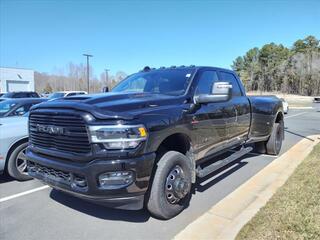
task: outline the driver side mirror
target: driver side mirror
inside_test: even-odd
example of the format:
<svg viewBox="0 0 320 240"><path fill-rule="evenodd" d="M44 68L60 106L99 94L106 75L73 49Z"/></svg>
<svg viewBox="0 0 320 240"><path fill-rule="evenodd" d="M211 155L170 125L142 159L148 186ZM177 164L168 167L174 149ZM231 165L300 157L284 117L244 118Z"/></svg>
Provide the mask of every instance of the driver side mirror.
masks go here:
<svg viewBox="0 0 320 240"><path fill-rule="evenodd" d="M227 101L231 98L232 94L232 85L228 82L215 82L212 87L211 94L200 94L200 95L195 97L194 100L196 104L201 104L210 103Z"/></svg>

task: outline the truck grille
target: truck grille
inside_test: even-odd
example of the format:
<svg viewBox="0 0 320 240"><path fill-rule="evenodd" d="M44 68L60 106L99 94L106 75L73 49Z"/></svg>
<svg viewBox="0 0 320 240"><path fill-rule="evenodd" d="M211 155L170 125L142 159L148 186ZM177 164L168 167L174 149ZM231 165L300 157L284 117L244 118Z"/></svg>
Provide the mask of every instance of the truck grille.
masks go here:
<svg viewBox="0 0 320 240"><path fill-rule="evenodd" d="M86 126L84 120L80 116L70 115L54 115L39 113L32 113L29 118L29 140L31 144L37 147L48 149L70 152L75 153L87 153L91 151L91 147L89 141Z"/></svg>

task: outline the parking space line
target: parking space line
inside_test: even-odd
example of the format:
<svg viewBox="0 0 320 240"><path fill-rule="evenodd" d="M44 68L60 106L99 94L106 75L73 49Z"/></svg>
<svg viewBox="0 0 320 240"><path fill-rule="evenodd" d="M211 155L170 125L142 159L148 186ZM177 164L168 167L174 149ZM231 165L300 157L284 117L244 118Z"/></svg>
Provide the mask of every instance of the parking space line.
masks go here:
<svg viewBox="0 0 320 240"><path fill-rule="evenodd" d="M49 188L49 186L47 185L44 186L36 188L23 192L16 194L6 197L0 199L0 203L3 202L16 198L29 194L39 191L43 190L47 188Z"/></svg>
<svg viewBox="0 0 320 240"><path fill-rule="evenodd" d="M307 112L302 112L294 115L288 116L283 119L285 119L297 116L301 115Z"/></svg>

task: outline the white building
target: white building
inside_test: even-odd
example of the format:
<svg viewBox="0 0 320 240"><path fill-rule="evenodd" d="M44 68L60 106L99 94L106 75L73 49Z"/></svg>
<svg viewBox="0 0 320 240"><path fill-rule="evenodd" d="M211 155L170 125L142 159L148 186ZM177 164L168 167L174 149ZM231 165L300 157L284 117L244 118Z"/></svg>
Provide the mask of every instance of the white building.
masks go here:
<svg viewBox="0 0 320 240"><path fill-rule="evenodd" d="M25 91L34 91L35 87L34 86L34 70L18 68L12 68L0 67L0 92L4 92Z"/></svg>

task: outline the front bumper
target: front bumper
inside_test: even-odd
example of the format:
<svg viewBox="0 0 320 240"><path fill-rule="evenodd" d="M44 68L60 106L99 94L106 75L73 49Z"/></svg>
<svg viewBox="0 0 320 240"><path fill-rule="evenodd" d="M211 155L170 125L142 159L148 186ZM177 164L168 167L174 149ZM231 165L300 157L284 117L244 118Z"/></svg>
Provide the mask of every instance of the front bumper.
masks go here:
<svg viewBox="0 0 320 240"><path fill-rule="evenodd" d="M42 181L56 189L63 191L83 199L100 204L115 208L135 210L143 208L144 195L147 190L152 170L155 157L155 153L146 154L136 158L112 160L98 159L84 163L68 161L37 153L28 148L26 153L28 161L28 171L29 175ZM103 173L114 171L132 171L134 174L134 181L128 185L120 187L116 187L108 189L103 188L99 185L98 176ZM82 186L75 184L75 180L82 180L86 183Z"/></svg>

